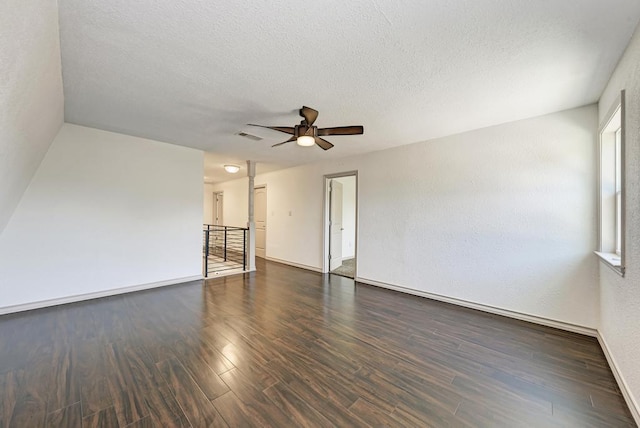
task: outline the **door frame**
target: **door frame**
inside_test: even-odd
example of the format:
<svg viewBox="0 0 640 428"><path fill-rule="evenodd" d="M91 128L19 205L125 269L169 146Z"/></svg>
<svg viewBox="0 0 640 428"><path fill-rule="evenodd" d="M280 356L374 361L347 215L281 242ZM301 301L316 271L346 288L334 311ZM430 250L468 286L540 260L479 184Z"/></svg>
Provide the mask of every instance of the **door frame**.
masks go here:
<svg viewBox="0 0 640 428"><path fill-rule="evenodd" d="M354 281L357 277L358 263L358 250L359 234L358 230L359 214L359 184L358 171L354 170L338 173L323 175L324 187L323 218L323 238L322 273L329 273L330 229L329 224L330 211L330 192L329 183L331 179L355 176L355 234L354 255L355 253Z"/></svg>

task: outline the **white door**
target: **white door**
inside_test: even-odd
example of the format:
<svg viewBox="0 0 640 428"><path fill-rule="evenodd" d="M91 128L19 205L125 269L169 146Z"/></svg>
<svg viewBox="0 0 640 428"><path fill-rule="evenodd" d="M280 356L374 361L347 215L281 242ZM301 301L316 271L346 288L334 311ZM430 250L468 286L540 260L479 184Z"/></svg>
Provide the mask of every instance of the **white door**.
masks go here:
<svg viewBox="0 0 640 428"><path fill-rule="evenodd" d="M342 222L342 205L343 197L342 184L335 180L330 180L330 214L329 218L330 222L330 241L329 246L330 250L329 259L329 271L334 270L342 265L342 233L343 229Z"/></svg>
<svg viewBox="0 0 640 428"><path fill-rule="evenodd" d="M213 225L218 226L223 226L223 193L214 193L213 221ZM223 247L224 243L224 235L221 228L214 228L211 234L211 239L213 243L213 247L218 249Z"/></svg>
<svg viewBox="0 0 640 428"><path fill-rule="evenodd" d="M266 253L266 224L267 210L266 187L259 187L254 189L254 213L256 228L256 256L264 258Z"/></svg>
<svg viewBox="0 0 640 428"><path fill-rule="evenodd" d="M214 196L213 224L219 226L223 225L223 193L215 193Z"/></svg>

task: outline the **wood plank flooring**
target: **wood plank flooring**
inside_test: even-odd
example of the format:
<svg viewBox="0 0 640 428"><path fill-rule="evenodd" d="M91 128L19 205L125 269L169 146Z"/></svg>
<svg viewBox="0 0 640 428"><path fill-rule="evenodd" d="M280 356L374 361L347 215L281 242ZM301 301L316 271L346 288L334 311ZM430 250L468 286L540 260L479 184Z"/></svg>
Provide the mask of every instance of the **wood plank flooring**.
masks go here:
<svg viewBox="0 0 640 428"><path fill-rule="evenodd" d="M261 260L256 273L197 282L0 317L0 427L238 427L261 426L288 427L364 427L368 426L417 427L631 427L635 426L596 339L368 286L334 275L324 275Z"/></svg>

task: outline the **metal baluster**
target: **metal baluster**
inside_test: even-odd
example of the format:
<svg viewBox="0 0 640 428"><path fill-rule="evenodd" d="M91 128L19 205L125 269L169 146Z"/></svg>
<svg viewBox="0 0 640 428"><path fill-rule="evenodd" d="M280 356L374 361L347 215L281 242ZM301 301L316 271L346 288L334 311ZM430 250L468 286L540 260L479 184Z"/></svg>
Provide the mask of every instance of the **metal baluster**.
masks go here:
<svg viewBox="0 0 640 428"><path fill-rule="evenodd" d="M227 228L225 225L224 230L224 260L226 263L227 259Z"/></svg>
<svg viewBox="0 0 640 428"><path fill-rule="evenodd" d="M205 232L205 277L208 277L208 266L209 250L210 234L210 230L208 226Z"/></svg>
<svg viewBox="0 0 640 428"><path fill-rule="evenodd" d="M243 271L247 270L246 269L246 241L247 229L243 229Z"/></svg>

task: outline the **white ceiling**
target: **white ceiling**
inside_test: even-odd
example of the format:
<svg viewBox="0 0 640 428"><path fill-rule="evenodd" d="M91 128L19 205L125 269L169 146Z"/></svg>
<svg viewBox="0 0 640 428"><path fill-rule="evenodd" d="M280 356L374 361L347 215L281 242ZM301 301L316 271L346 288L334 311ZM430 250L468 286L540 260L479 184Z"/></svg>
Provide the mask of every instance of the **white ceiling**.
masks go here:
<svg viewBox="0 0 640 428"><path fill-rule="evenodd" d="M221 154L212 152L206 152L204 156L204 182L209 183L214 183L226 181L247 176L247 161L237 156ZM290 164L266 163L257 163L256 168L257 175L284 168ZM241 168L237 173L229 173L224 170L224 165L234 165Z"/></svg>
<svg viewBox="0 0 640 428"><path fill-rule="evenodd" d="M250 159L271 164L273 168L335 158L411 143L584 105L596 101L640 18L640 0L441 0L297 1L59 0L66 121L216 152L220 163ZM280 132L244 126L248 123L288 126L298 123L297 110L304 104L319 110L318 126L365 125L365 135L329 137L336 147L326 153L317 147L301 148L293 143L273 149L271 145L289 138ZM242 130L265 138L254 142L234 134Z"/></svg>

